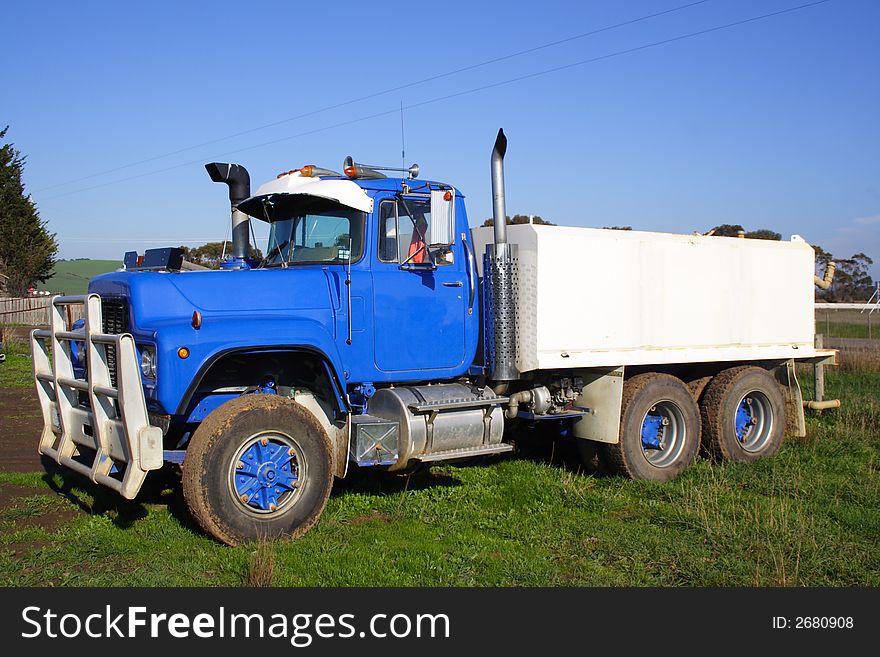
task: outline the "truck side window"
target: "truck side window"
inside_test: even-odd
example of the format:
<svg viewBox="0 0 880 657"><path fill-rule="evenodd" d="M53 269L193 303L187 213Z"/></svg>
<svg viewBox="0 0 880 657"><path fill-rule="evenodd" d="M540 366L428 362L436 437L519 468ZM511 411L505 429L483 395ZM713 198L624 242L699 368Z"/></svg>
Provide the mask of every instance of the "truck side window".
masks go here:
<svg viewBox="0 0 880 657"><path fill-rule="evenodd" d="M403 263L422 263L429 262L428 245L429 228L431 219L431 206L429 198L418 198L408 197L400 200L386 200L381 203L379 217L379 259L384 262ZM451 257L445 255L441 258L435 258L435 262L438 266L451 264Z"/></svg>
<svg viewBox="0 0 880 657"><path fill-rule="evenodd" d="M380 206L379 233L379 259L384 262L398 262L397 215L395 201L383 201Z"/></svg>

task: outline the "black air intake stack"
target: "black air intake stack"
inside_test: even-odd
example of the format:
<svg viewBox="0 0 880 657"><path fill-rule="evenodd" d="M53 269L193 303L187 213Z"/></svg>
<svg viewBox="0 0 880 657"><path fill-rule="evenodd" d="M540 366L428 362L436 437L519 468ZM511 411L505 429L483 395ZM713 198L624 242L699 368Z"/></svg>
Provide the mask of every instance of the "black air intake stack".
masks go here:
<svg viewBox="0 0 880 657"><path fill-rule="evenodd" d="M484 259L484 274L487 280L488 310L487 352L489 356L490 376L495 381L509 381L519 378L516 362L517 342L516 319L516 281L516 245L509 244L507 240L503 158L506 152L507 140L500 128L493 148L491 159L493 202L494 244L489 244Z"/></svg>
<svg viewBox="0 0 880 657"><path fill-rule="evenodd" d="M238 164L222 163L216 162L204 165L212 181L228 184L232 215L232 254L233 258L243 259L248 257L250 248L249 241L249 230L250 226L248 216L237 208L239 203L250 197L250 179L248 171L242 166Z"/></svg>

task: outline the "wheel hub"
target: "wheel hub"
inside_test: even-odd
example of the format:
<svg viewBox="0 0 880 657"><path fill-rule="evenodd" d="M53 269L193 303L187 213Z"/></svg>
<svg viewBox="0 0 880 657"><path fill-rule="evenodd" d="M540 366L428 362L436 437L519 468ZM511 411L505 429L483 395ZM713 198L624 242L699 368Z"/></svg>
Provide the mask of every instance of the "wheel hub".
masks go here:
<svg viewBox="0 0 880 657"><path fill-rule="evenodd" d="M771 438L775 421L773 409L769 399L764 393L758 390L752 390L743 396L736 408L736 412L733 420L735 436L739 444L745 451L754 453L759 452L765 447Z"/></svg>
<svg viewBox="0 0 880 657"><path fill-rule="evenodd" d="M642 421L640 433L640 444L642 453L646 460L652 465L659 468L668 467L675 463L685 446L686 432L683 413L680 407L674 402L670 400L661 400L648 409Z"/></svg>
<svg viewBox="0 0 880 657"><path fill-rule="evenodd" d="M258 512L271 512L276 511L292 499L292 495L298 484L298 461L295 449L282 440L280 436L267 438L263 436L253 438L246 443L236 464L234 476L234 486L236 495L241 503Z"/></svg>
<svg viewBox="0 0 880 657"><path fill-rule="evenodd" d="M663 450L664 418L652 410L646 417L642 425L641 436L642 445L646 449Z"/></svg>
<svg viewBox="0 0 880 657"><path fill-rule="evenodd" d="M752 410L752 399L746 396L741 402L737 409L735 421L736 425L736 434L737 438L741 443L746 440L752 428L756 423Z"/></svg>

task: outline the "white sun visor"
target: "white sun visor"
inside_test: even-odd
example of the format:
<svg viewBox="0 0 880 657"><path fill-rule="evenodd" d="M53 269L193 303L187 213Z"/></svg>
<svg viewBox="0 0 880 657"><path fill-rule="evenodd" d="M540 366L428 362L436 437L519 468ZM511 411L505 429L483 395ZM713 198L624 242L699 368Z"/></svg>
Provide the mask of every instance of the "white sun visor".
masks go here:
<svg viewBox="0 0 880 657"><path fill-rule="evenodd" d="M298 170L261 185L255 194L238 204L239 209L252 216L265 220L262 204L266 201L279 201L283 199L294 200L289 197L301 196L326 199L363 212L371 212L373 208L373 199L358 185L352 181L336 179L329 180L316 177L303 177Z"/></svg>

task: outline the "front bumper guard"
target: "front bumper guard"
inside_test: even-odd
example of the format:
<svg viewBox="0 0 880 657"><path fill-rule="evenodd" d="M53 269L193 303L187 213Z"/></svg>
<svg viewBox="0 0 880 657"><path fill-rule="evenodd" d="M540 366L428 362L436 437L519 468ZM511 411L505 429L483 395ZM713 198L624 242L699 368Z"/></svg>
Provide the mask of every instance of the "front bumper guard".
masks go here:
<svg viewBox="0 0 880 657"><path fill-rule="evenodd" d="M135 343L132 334L103 334L101 299L96 293L80 296L55 296L50 303L50 329L31 331L34 377L44 422L38 452L98 483L109 487L129 500L137 495L148 472L163 466L162 430L149 422ZM86 379L75 378L70 346L73 341L85 343ZM85 325L81 330L71 331L68 325L69 306L83 305ZM112 385L108 360L108 346L116 350L116 386Z"/></svg>

